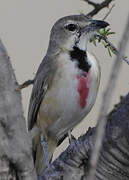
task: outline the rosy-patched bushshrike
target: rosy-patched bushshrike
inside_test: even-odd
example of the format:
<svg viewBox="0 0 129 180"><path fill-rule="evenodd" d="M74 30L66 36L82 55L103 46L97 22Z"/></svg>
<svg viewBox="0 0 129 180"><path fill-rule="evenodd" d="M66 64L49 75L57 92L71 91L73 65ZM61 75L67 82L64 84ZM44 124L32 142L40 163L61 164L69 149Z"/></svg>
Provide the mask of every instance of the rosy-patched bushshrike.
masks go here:
<svg viewBox="0 0 129 180"><path fill-rule="evenodd" d="M48 49L46 55L40 65L36 74L30 101L28 116L28 129L31 130L35 125L41 130L41 134L34 137L33 142L35 154L35 164L38 175L40 175L45 167L48 166L58 142L72 129L79 123L84 119L94 105L96 98L100 81L100 67L98 62L94 56L88 53L87 48L87 44L90 38L92 37L96 30L107 27L109 25L107 22L99 20L92 20L83 14L79 15L73 15L61 18L54 25L51 31L50 39Z"/></svg>

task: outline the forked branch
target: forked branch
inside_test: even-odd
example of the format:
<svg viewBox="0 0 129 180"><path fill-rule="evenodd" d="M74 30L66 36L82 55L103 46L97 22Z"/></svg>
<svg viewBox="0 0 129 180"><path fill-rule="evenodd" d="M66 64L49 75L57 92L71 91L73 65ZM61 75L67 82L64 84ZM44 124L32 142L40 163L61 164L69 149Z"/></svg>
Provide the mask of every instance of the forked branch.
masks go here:
<svg viewBox="0 0 129 180"><path fill-rule="evenodd" d="M87 16L92 17L102 10L103 9L110 6L108 5L114 0L105 0L101 3L96 3L90 0L82 0L84 1L88 3L88 4L93 6L94 9L87 14Z"/></svg>

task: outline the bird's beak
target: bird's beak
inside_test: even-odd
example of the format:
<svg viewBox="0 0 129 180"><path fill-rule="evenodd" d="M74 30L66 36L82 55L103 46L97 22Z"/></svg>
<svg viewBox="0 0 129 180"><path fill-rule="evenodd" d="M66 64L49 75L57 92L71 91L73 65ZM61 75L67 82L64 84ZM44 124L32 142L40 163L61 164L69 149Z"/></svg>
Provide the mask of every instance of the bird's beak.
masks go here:
<svg viewBox="0 0 129 180"><path fill-rule="evenodd" d="M99 29L104 28L110 25L108 24L110 23L105 22L107 21L97 20L90 20L90 24L86 25L82 30L83 32L88 33L95 31Z"/></svg>
<svg viewBox="0 0 129 180"><path fill-rule="evenodd" d="M107 22L99 20L90 20L88 25L87 25L82 28L80 32L79 41L77 41L77 47L82 50L85 51L86 51L87 47L87 43L89 40L90 39L91 39L94 34L96 30L107 27L109 24Z"/></svg>
<svg viewBox="0 0 129 180"><path fill-rule="evenodd" d="M97 20L91 20L91 24L88 26L93 27L96 29L99 29L104 28L110 25L108 24L110 23L105 22L107 21Z"/></svg>

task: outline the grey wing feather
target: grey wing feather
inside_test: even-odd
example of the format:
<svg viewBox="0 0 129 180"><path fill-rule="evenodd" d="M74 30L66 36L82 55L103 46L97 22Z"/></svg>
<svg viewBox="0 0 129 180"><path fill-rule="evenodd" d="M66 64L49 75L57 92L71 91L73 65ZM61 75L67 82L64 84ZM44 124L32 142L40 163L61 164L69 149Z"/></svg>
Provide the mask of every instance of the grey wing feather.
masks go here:
<svg viewBox="0 0 129 180"><path fill-rule="evenodd" d="M29 108L28 113L28 130L31 130L33 127L36 121L38 112L40 107L40 105L46 92L46 85L50 69L51 69L50 60L49 58L44 58L44 59L40 65L38 71L37 71L33 86L32 92L30 100Z"/></svg>

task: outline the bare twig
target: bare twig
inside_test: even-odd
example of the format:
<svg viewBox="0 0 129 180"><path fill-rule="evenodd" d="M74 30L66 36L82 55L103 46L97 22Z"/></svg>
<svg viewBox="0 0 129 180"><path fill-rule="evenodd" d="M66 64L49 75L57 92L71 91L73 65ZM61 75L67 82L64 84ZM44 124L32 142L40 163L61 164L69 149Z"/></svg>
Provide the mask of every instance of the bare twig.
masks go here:
<svg viewBox="0 0 129 180"><path fill-rule="evenodd" d="M82 0L93 6L94 8L92 11L87 14L87 16L92 17L98 13L98 12L104 8L108 7L109 5L113 0L105 0L101 3L95 3L89 0Z"/></svg>
<svg viewBox="0 0 129 180"><path fill-rule="evenodd" d="M110 9L109 7L109 10L105 16L104 16L103 20L104 20L108 17L112 10L115 6L115 5L114 3Z"/></svg>
<svg viewBox="0 0 129 180"><path fill-rule="evenodd" d="M112 52L116 55L118 55L119 52L115 46L105 37L98 34L95 34L95 38L97 38L100 42L102 40L106 42L109 47L111 48ZM129 66L129 59L128 61L127 57L123 56L121 56L121 60L122 58Z"/></svg>
<svg viewBox="0 0 129 180"><path fill-rule="evenodd" d="M18 88L17 86L16 91L18 91L29 86L30 85L34 83L34 79L32 80L28 80L26 81L22 84L18 85Z"/></svg>
<svg viewBox="0 0 129 180"><path fill-rule="evenodd" d="M107 84L106 90L105 91L103 95L103 102L100 109L101 109L98 119L98 123L96 133L96 137L95 146L92 153L90 164L91 168L90 169L88 180L93 180L95 176L95 172L97 165L97 164L99 157L99 153L102 146L102 143L105 132L105 127L107 122L107 118L106 118L109 107L112 98L114 87L115 89L116 82L119 76L122 62L121 59L122 55L123 56L127 43L129 39L129 35L128 37L129 31L129 15L128 17L127 24L124 31L122 38L120 42L118 53L118 56L117 56L113 66L111 75L110 76L109 81Z"/></svg>
<svg viewBox="0 0 129 180"><path fill-rule="evenodd" d="M93 1L87 0L83 0L86 2L90 5L92 5L95 9L98 5L98 3L94 3Z"/></svg>

